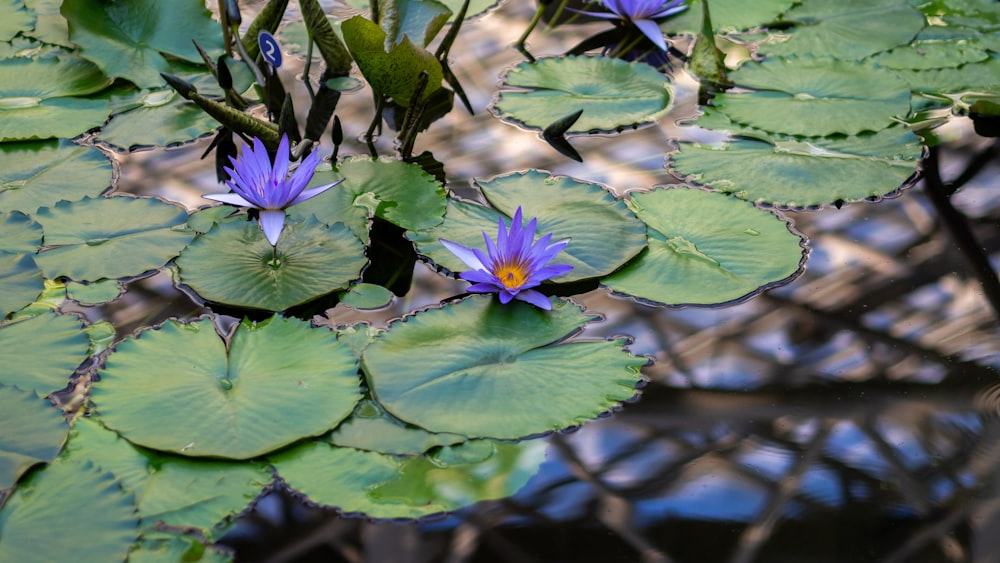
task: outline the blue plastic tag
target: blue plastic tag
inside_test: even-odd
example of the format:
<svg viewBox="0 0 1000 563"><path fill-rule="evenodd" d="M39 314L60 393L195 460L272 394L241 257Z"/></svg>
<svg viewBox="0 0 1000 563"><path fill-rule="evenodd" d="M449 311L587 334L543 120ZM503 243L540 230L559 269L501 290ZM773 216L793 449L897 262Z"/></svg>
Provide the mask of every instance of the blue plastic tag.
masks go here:
<svg viewBox="0 0 1000 563"><path fill-rule="evenodd" d="M266 31L261 31L258 36L258 43L263 57L273 68L279 68L283 61L281 49L279 44L272 34Z"/></svg>

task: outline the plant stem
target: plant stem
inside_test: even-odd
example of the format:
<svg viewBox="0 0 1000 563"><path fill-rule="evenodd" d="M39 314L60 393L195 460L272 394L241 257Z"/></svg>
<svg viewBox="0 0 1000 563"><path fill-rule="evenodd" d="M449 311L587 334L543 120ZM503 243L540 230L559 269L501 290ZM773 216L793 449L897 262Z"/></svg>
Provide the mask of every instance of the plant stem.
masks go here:
<svg viewBox="0 0 1000 563"><path fill-rule="evenodd" d="M939 156L939 147L929 147L928 157L924 160L924 177L925 192L937 211L940 218L967 264L980 283L985 297L992 307L998 320L1000 320L1000 280L990 264L989 257L971 230L966 217L952 205L945 185L940 175Z"/></svg>

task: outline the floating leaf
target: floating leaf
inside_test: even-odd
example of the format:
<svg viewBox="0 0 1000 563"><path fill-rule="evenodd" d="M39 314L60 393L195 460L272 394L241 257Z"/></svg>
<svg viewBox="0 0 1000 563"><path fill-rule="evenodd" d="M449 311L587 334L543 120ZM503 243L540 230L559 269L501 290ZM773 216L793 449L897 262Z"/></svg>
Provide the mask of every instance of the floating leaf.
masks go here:
<svg viewBox="0 0 1000 563"><path fill-rule="evenodd" d="M517 207L521 205L526 221L535 216L538 220L537 233L541 235L552 233L554 241L569 237L570 243L552 262L573 265L573 271L554 279L562 283L597 277L611 273L638 253L645 245L645 228L628 209L625 204L599 185L561 176L551 176L536 169L497 177L488 181L476 180L487 200L503 214L507 226ZM421 252L440 266L454 272L464 271L469 267L439 243L439 239L444 238L472 248L484 249L483 231L495 238L497 230L497 211L460 200L450 200L444 223L433 229L407 234Z"/></svg>
<svg viewBox="0 0 1000 563"><path fill-rule="evenodd" d="M0 318L5 317L9 314L31 303L44 290L44 276L30 254L0 252Z"/></svg>
<svg viewBox="0 0 1000 563"><path fill-rule="evenodd" d="M349 307L360 310L372 310L384 308L392 303L394 299L392 292L382 286L366 283L361 283L351 286L349 291L344 293L340 298L340 302Z"/></svg>
<svg viewBox="0 0 1000 563"><path fill-rule="evenodd" d="M33 11L26 8L22 0L10 0L0 3L0 41L9 41L20 32L33 27L35 20L35 15Z"/></svg>
<svg viewBox="0 0 1000 563"><path fill-rule="evenodd" d="M123 295L124 289L119 281L115 280L110 280L106 279L95 282L84 283L70 282L66 284L67 297L83 305L93 305L111 302Z"/></svg>
<svg viewBox="0 0 1000 563"><path fill-rule="evenodd" d="M29 36L45 43L63 46L71 49L75 47L68 39L68 24L59 12L63 0L25 0L25 4L37 14L34 27L31 31L23 30L22 34Z"/></svg>
<svg viewBox="0 0 1000 563"><path fill-rule="evenodd" d="M595 319L568 301L554 300L552 311L544 311L518 300L502 306L493 295L476 295L440 308L422 311L394 323L366 349L362 362L373 397L395 417L430 431L510 440L581 424L633 397L647 359L635 357L624 350L622 341L591 341L554 345Z"/></svg>
<svg viewBox="0 0 1000 563"><path fill-rule="evenodd" d="M102 124L108 116L108 102L98 99L82 99L69 96L80 96L98 91L110 84L110 80L91 62L68 55L40 58L12 58L0 59L0 111L4 112L0 124L0 142L57 137L70 138Z"/></svg>
<svg viewBox="0 0 1000 563"><path fill-rule="evenodd" d="M880 66L896 70L910 69L915 70L924 70L953 67L972 62L982 62L989 58L988 52L979 43L966 38L951 40L935 40L915 41L909 44L884 52L872 57L872 61Z"/></svg>
<svg viewBox="0 0 1000 563"><path fill-rule="evenodd" d="M710 11L714 29L721 33L753 29L778 20L778 17L796 2L795 0L757 0L753 2L742 0L710 0ZM702 12L700 0L689 2L688 8L683 12L664 21L660 28L669 33L685 33L696 36L702 28Z"/></svg>
<svg viewBox="0 0 1000 563"><path fill-rule="evenodd" d="M769 288L789 282L801 273L806 256L805 239L792 231L788 223L770 212L759 209L751 204L724 194L689 188L675 188L632 194L629 206L649 228L648 248L634 261L602 282L614 291L633 296L645 302L673 306L726 304L746 299Z"/></svg>
<svg viewBox="0 0 1000 563"><path fill-rule="evenodd" d="M53 206L39 209L34 218L43 226L46 250L37 255L36 260L49 279L64 276L76 281L95 281L105 278L120 278L140 275L159 268L181 251L194 236L193 232L184 228L188 214L183 208L157 199L119 196L108 198L85 198L77 202L59 202Z"/></svg>
<svg viewBox="0 0 1000 563"><path fill-rule="evenodd" d="M375 160L364 157L352 157L339 162L336 172L318 171L308 186L315 186L325 184L340 178L346 178L342 185L334 188L308 201L290 208L289 212L302 217L313 214L322 221L341 220L344 212L339 209L369 205L373 210L374 215L405 229L421 229L433 227L441 222L446 206L445 190L435 179L418 165L384 157ZM355 195L345 207L346 197L343 189ZM367 218L364 227L367 239ZM353 223L359 223L359 214Z"/></svg>
<svg viewBox="0 0 1000 563"><path fill-rule="evenodd" d="M17 388L0 384L0 427L7 429L0 436L0 490L10 489L28 469L37 464L50 462L58 455L67 436L69 429L60 411L54 408L46 401L39 398L33 393L26 392Z"/></svg>
<svg viewBox="0 0 1000 563"><path fill-rule="evenodd" d="M45 395L64 388L73 372L87 356L90 341L76 317L45 312L33 317L21 319L0 325L0 339L4 343L0 348L0 384L14 385L22 389Z"/></svg>
<svg viewBox="0 0 1000 563"><path fill-rule="evenodd" d="M147 563L182 562L195 561L199 563L227 563L233 561L233 554L220 550L218 546L206 546L196 538L185 536L181 536L164 538L159 535L155 538L144 538L129 551L128 563Z"/></svg>
<svg viewBox="0 0 1000 563"><path fill-rule="evenodd" d="M414 426L406 424L385 412L375 401L363 400L359 404L352 415L333 432L330 438L332 444L339 446L394 455L419 455L434 447L454 445L465 441L465 437L455 434L435 434Z"/></svg>
<svg viewBox="0 0 1000 563"><path fill-rule="evenodd" d="M670 155L670 167L690 179L749 201L764 202L787 208L808 208L836 202L848 202L885 196L894 193L911 181L917 171L922 152L921 140L910 131L896 126L872 135L834 139L825 138L795 139L772 138L768 140L734 139L716 147L681 142L679 151Z"/></svg>
<svg viewBox="0 0 1000 563"><path fill-rule="evenodd" d="M42 142L0 143L0 210L18 210L31 214L41 207L51 206L62 200L77 201L88 196L96 197L109 188L112 176L112 164L104 154L96 148L77 145L67 140L62 139Z"/></svg>
<svg viewBox="0 0 1000 563"><path fill-rule="evenodd" d="M964 64L958 67L917 71L900 70L895 72L908 82L910 88L915 91L942 94L948 94L969 92L1000 93L1000 54L993 54L987 61Z"/></svg>
<svg viewBox="0 0 1000 563"><path fill-rule="evenodd" d="M256 223L237 219L222 222L206 234L195 239L181 254L176 263L180 271L180 281L208 301L243 307L275 311L281 311L348 287L351 281L357 279L366 263L363 246L354 234L340 222L328 227L310 216L307 220L287 223L275 251Z"/></svg>
<svg viewBox="0 0 1000 563"><path fill-rule="evenodd" d="M428 72L427 84L422 99L426 99L431 93L440 88L443 77L441 66L433 54L416 45L407 37L395 45L387 52L385 48L386 34L376 24L360 16L356 16L341 23L345 41L354 59L365 78L376 93L391 97L399 106L408 107L417 87L422 72Z"/></svg>
<svg viewBox="0 0 1000 563"><path fill-rule="evenodd" d="M470 0L466 16L466 20L478 15L482 14L502 4L503 0ZM464 0L439 0L439 2L449 8L453 15L458 13L462 6ZM344 0L347 5L359 11L365 11L369 9L369 0Z"/></svg>
<svg viewBox="0 0 1000 563"><path fill-rule="evenodd" d="M142 528L148 528L160 521L169 526L197 529L210 538L213 529L225 519L241 513L272 479L270 474L262 464L199 460L163 455L134 446L93 419L78 419L73 427L72 436L66 447L69 457L74 460L88 460L119 477L125 489L134 493Z"/></svg>
<svg viewBox="0 0 1000 563"><path fill-rule="evenodd" d="M485 442L486 456L482 455L482 446L462 444L456 448L475 448L478 454L472 462L461 463L461 456L452 456L446 460L423 457L399 458L377 453L332 446L321 442L308 443L269 458L288 487L305 495L313 502L335 507L346 513L361 513L372 518L415 518L458 509L480 501L507 497L519 491L537 470L544 458L545 444L538 440L519 443Z"/></svg>
<svg viewBox="0 0 1000 563"><path fill-rule="evenodd" d="M0 252L13 253L26 253L33 254L40 248L43 238L42 227L27 215L18 211L14 211L6 214L0 214Z"/></svg>
<svg viewBox="0 0 1000 563"><path fill-rule="evenodd" d="M760 63L751 62L730 73L731 80L739 86L756 90L748 93L721 93L713 101L713 107L734 121L767 131L790 135L825 136L837 133L855 135L863 131L877 131L892 125L894 117L905 117L910 109L910 93L906 83L894 73L871 65L828 59L770 59Z"/></svg>
<svg viewBox="0 0 1000 563"><path fill-rule="evenodd" d="M104 562L125 561L129 548L138 537L137 519L132 495L124 492L111 474L91 465L86 465L59 458L43 470L34 473L17 488L0 511L0 561L22 562L29 561L99 561Z"/></svg>
<svg viewBox="0 0 1000 563"><path fill-rule="evenodd" d="M70 24L70 38L81 48L83 56L97 64L108 76L125 78L141 88L158 87L164 84L159 72L171 72L171 67L164 54L195 63L202 61L192 41L196 41L214 57L221 52L222 38L218 24L212 20L210 13L201 0L178 0L167 2L152 0L132 0L128 2L94 2L90 0L64 0L61 12Z"/></svg>
<svg viewBox="0 0 1000 563"><path fill-rule="evenodd" d="M99 382L91 393L102 421L134 444L189 456L246 459L264 454L305 437L323 434L349 415L361 395L357 374L357 361L346 346L338 342L335 334L325 329L312 329L307 322L277 317L259 323L241 322L227 348L208 317L185 325L171 320L158 329L145 331L140 338L124 341L108 358ZM169 410L161 407L166 403L173 405Z"/></svg>
<svg viewBox="0 0 1000 563"><path fill-rule="evenodd" d="M120 149L127 151L149 146L165 147L187 142L208 134L219 128L219 123L195 104L188 101L172 90L156 90L148 93L142 97L140 106L112 117L111 121L103 127L98 137L102 141Z"/></svg>
<svg viewBox="0 0 1000 563"><path fill-rule="evenodd" d="M786 12L783 19L797 24L777 43L764 43L759 46L759 52L767 55L790 56L831 56L841 59L860 60L870 55L909 43L925 24L925 17L906 0L841 0L837 2L829 2L825 0L808 0Z"/></svg>
<svg viewBox="0 0 1000 563"><path fill-rule="evenodd" d="M569 133L612 131L656 121L668 111L672 96L667 79L650 66L642 63L631 63L606 57L568 57L542 58L536 62L522 62L504 74L500 93L492 106L492 111L503 120L527 127L540 130L566 115L582 110L582 114Z"/></svg>
<svg viewBox="0 0 1000 563"><path fill-rule="evenodd" d="M387 33L387 43L390 37L393 44L400 43L405 35L422 47L426 47L432 40L452 15L452 11L442 3L436 0L391 0L382 2L380 16L382 27Z"/></svg>

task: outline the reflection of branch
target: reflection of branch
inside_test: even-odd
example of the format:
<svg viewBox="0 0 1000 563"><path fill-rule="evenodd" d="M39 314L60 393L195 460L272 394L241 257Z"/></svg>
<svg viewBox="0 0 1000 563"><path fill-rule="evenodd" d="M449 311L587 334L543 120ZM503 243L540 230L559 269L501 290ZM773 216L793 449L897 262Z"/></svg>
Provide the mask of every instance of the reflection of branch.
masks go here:
<svg viewBox="0 0 1000 563"><path fill-rule="evenodd" d="M926 515L929 511L928 492L924 486L914 480L909 471L901 462L896 450L889 445L875 428L875 415L869 415L863 423L858 425L858 429L866 435L873 443L878 453L893 470L895 483L898 487L900 494L908 502L922 515Z"/></svg>
<svg viewBox="0 0 1000 563"><path fill-rule="evenodd" d="M600 506L595 516L639 552L643 562L670 563L670 558L635 530L631 520L632 512L632 504L590 472L562 436L557 434L552 437L551 442L563 459L571 473L581 481L589 484L597 490Z"/></svg>
<svg viewBox="0 0 1000 563"><path fill-rule="evenodd" d="M786 504L794 495L798 489L801 478L821 453L834 422L830 420L825 420L807 449L799 458L788 474L779 481L776 492L772 495L769 503L758 517L757 521L745 528L738 541L737 548L731 559L732 563L750 563L758 551L769 538L775 526L782 515L782 511Z"/></svg>

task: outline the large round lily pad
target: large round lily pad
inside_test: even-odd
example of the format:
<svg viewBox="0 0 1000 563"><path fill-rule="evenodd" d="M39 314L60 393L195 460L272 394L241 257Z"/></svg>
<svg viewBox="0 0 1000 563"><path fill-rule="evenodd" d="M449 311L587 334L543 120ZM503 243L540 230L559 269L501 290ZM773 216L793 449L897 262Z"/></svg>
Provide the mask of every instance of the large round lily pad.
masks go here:
<svg viewBox="0 0 1000 563"><path fill-rule="evenodd" d="M104 278L120 278L140 275L159 268L181 251L195 235L186 228L187 212L177 205L153 198L125 197L107 197L85 198L76 202L59 202L53 206L39 209L34 218L43 226L46 250L37 255L36 260L48 278L67 277L76 281L94 281Z"/></svg>
<svg viewBox="0 0 1000 563"><path fill-rule="evenodd" d="M102 421L130 441L149 448L192 456L245 459L261 455L300 439L325 433L350 414L361 395L357 373L357 361L347 346L338 342L335 334L326 329L312 329L307 322L277 316L259 323L241 322L227 345L216 331L210 317L184 325L173 320L120 344L100 372L101 380L91 393Z"/></svg>
<svg viewBox="0 0 1000 563"><path fill-rule="evenodd" d="M728 32L746 30L759 27L778 20L780 15L795 3L795 0L759 0L752 2L741 0L710 0L710 14L715 32ZM686 10L666 20L661 24L661 28L668 33L685 33L695 35L701 31L703 14L700 0L689 2Z"/></svg>
<svg viewBox="0 0 1000 563"><path fill-rule="evenodd" d="M525 221L538 218L537 235L552 233L552 240L570 238L570 243L551 263L572 265L573 270L553 280L557 282L570 282L607 275L629 260L644 248L646 235L644 226L623 203L599 185L561 176L551 176L535 169L498 177L488 181L475 180L487 199L503 215L507 226L519 205ZM502 216L492 209L460 200L450 200L444 223L432 229L406 235L417 245L419 252L450 271L459 272L469 268L439 242L443 238L473 248L485 249L484 232L495 240L497 233L497 218Z"/></svg>
<svg viewBox="0 0 1000 563"><path fill-rule="evenodd" d="M772 213L725 194L690 188L672 188L631 195L630 206L649 228L648 248L634 261L619 271L603 280L604 284L616 292L633 296L645 302L670 306L727 304L748 298L768 288L789 282L802 272L807 252L804 237L792 231L789 224Z"/></svg>
<svg viewBox="0 0 1000 563"><path fill-rule="evenodd" d="M360 513L373 518L415 518L455 510L479 501L502 498L516 493L538 469L544 459L545 443L539 440L518 443L503 443L488 441L477 441L445 448L432 457L423 456L404 458L334 446L320 442L308 443L269 458L280 476L289 487L305 495L310 501L334 507L345 513Z"/></svg>
<svg viewBox="0 0 1000 563"><path fill-rule="evenodd" d="M894 117L904 118L910 110L910 93L908 85L896 74L868 63L859 63L823 58L775 59L748 63L729 74L731 80L740 87L751 88L752 92L718 94L713 101L713 107L737 122L770 132L789 135L824 136L835 134L855 135L863 131L878 131L892 125Z"/></svg>
<svg viewBox="0 0 1000 563"><path fill-rule="evenodd" d="M33 393L23 391L15 387L0 385L0 426L6 430L0 434L0 490L8 489L13 486L23 473L36 464L49 462L57 456L67 436L69 429L60 411L56 409Z"/></svg>
<svg viewBox="0 0 1000 563"><path fill-rule="evenodd" d="M358 278L367 261L362 244L354 234L341 223L328 226L311 217L286 224L276 249L270 245L257 224L239 219L224 221L189 245L176 261L180 274L180 281L208 301L264 310L281 311L349 286L351 281Z"/></svg>
<svg viewBox="0 0 1000 563"><path fill-rule="evenodd" d="M649 360L628 354L622 341L582 341L558 344L594 318L569 301L554 300L552 311L544 311L517 300L503 306L493 295L477 295L434 309L422 311L394 323L365 350L362 362L373 397L395 417L430 431L503 439L514 439L579 425L635 396L637 383L642 379L640 369Z"/></svg>
<svg viewBox="0 0 1000 563"><path fill-rule="evenodd" d="M492 106L493 112L503 120L527 127L541 130L560 119L581 110L583 114L570 129L570 133L610 131L652 122L663 116L668 110L672 99L670 87L665 77L650 66L642 63L631 63L608 57L567 56L556 58L544 58L534 62L522 62L504 75L500 93Z"/></svg>

